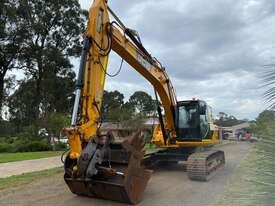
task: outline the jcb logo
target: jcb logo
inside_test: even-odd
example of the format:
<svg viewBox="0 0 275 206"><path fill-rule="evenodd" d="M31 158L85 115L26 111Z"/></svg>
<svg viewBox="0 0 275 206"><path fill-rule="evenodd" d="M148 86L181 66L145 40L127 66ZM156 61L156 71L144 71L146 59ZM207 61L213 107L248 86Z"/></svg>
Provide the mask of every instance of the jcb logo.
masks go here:
<svg viewBox="0 0 275 206"><path fill-rule="evenodd" d="M149 63L142 55L137 52L137 61L144 67L148 70L150 70L152 68L152 64Z"/></svg>

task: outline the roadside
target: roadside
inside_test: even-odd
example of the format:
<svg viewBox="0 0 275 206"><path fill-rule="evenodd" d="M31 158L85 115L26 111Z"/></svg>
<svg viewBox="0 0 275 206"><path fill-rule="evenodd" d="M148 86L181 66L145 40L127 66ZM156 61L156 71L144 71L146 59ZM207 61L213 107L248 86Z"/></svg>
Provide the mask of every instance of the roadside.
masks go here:
<svg viewBox="0 0 275 206"><path fill-rule="evenodd" d="M173 167L165 168L161 168L155 171L149 183L144 195L143 200L139 205L149 205L153 206L158 205L192 205L201 206L210 205L218 199L223 197L227 187L230 183L234 173L241 161L246 155L251 148L251 144L243 142L235 144L228 144L218 147L225 151L226 159L226 165L210 182L198 182L189 180L183 169L180 165ZM80 205L84 206L97 205L125 205L125 204L93 198L80 197L72 194L67 187L63 179L63 172L58 172L45 178L38 176L39 180L34 181L29 184L25 184L16 188L8 188L0 191L0 202L4 205L8 205L29 206L33 205L38 206L46 205L69 206Z"/></svg>
<svg viewBox="0 0 275 206"><path fill-rule="evenodd" d="M0 191L3 189L5 189L13 187L13 188L16 187L31 183L34 181L35 181L50 177L50 176L63 173L63 167L56 167L58 168L53 168L51 169L33 172L21 174L22 175L16 175L5 178L0 178Z"/></svg>
<svg viewBox="0 0 275 206"><path fill-rule="evenodd" d="M274 205L275 201L274 193L275 191L275 185L274 172L273 172L275 168L274 153L275 146L274 142L265 142L265 139L260 142L256 143L250 151L242 161L239 167L235 173L231 182L228 186L224 196L216 201L212 206L224 206L239 205L243 206L260 205Z"/></svg>
<svg viewBox="0 0 275 206"><path fill-rule="evenodd" d="M19 175L25 173L33 172L36 171L40 171L58 167L62 166L62 163L59 154L59 156L45 158L29 160L19 161L15 162L1 163L0 166L0 178L4 178L9 177L15 175Z"/></svg>

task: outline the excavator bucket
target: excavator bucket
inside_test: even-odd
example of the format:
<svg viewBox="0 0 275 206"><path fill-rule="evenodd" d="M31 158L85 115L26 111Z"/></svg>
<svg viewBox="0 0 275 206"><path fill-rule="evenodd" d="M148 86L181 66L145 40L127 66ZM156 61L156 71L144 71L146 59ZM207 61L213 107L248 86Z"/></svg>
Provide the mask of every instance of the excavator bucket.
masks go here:
<svg viewBox="0 0 275 206"><path fill-rule="evenodd" d="M72 169L76 163L72 163L72 161L67 159L65 163L65 173L64 178L72 193L79 195L118 201L132 204L136 204L140 201L152 173L152 171L144 168L143 164L144 150L144 137L139 133L135 133L132 137L124 141L120 151L115 151L117 161L111 159L111 162L104 161L99 165L96 166L97 170L97 174L91 177L78 177L73 174ZM112 154L112 150L110 154Z"/></svg>

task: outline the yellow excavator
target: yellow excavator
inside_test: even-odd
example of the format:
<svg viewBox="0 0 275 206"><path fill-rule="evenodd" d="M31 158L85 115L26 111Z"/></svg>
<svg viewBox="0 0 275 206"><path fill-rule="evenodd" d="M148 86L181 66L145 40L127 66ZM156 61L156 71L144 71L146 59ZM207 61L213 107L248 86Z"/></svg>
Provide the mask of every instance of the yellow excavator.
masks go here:
<svg viewBox="0 0 275 206"><path fill-rule="evenodd" d="M160 162L176 162L181 161L185 164L188 176L193 180L200 180L205 181L211 178L225 163L224 152L219 150L213 150L208 147L219 142L218 128L213 124L210 107L202 100L177 101L172 84L164 68L156 58L152 57L142 44L137 32L126 27L108 6L107 0L94 0L89 12L89 18L84 41L77 81L71 125L63 129L68 138L70 149L65 159L64 166L65 171L64 179L73 194L88 196L124 202L134 204L138 203L141 199L152 173L152 169ZM111 132L101 132L100 127L101 106L103 100L104 84L107 73L108 57L111 50L115 52L142 76L152 84L159 102L158 111L159 122L154 128L151 142L161 149L146 154L144 147L144 137L140 131L125 139L122 143L116 142ZM197 153L196 148L209 148ZM114 21L110 21L109 14L113 17Z"/></svg>

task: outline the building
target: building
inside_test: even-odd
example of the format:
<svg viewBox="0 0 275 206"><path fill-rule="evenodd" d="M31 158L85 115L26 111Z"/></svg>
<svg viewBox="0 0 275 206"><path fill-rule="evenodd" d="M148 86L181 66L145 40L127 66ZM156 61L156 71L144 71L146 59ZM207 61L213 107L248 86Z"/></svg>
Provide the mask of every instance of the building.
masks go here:
<svg viewBox="0 0 275 206"><path fill-rule="evenodd" d="M222 129L223 133L223 138L228 139L238 139L239 135L243 136L247 131L250 126L250 123L249 122L246 122L239 124L228 127L220 127L218 128Z"/></svg>
<svg viewBox="0 0 275 206"><path fill-rule="evenodd" d="M121 122L105 122L100 125L100 131L103 132L112 132L113 136L118 140L127 137L131 136L135 131L140 130L144 133L145 137L147 140L151 139L153 126L157 124L158 124L158 118L156 117L149 117L143 120L136 120Z"/></svg>

